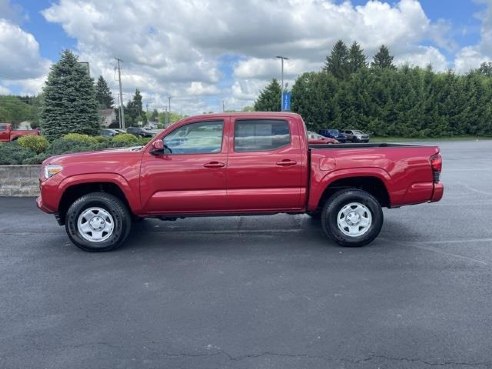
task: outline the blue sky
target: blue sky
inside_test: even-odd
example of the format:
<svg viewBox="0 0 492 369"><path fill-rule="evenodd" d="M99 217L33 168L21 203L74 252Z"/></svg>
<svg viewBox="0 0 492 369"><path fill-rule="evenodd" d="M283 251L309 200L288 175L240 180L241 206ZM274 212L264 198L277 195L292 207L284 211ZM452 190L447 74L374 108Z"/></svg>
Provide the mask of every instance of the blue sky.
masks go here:
<svg viewBox="0 0 492 369"><path fill-rule="evenodd" d="M116 83L114 79L114 56L123 58L124 98L129 98L135 88L139 88L150 107L163 108L168 96L174 96L184 112L219 111L224 100L227 108L236 108L252 103L259 90L274 77L279 79L279 62L274 55L290 56L285 68L285 79L292 84L297 76L305 71L318 70L336 39L342 39L348 43L359 41L370 59L381 43L388 45L397 62L420 66L431 63L436 70L454 69L461 73L478 66L481 62L491 60L492 41L485 36L492 27L492 0L428 0L368 1L362 0L321 2L313 0L292 1L278 0L259 2L252 0L223 1L219 0L191 4L185 0L149 0L139 3L128 0L87 0L83 2L72 0L0 0L0 52L12 56L10 63L0 61L0 93L39 93L51 65L63 49L72 49L82 60L90 62L92 76L104 75L116 95Z"/></svg>

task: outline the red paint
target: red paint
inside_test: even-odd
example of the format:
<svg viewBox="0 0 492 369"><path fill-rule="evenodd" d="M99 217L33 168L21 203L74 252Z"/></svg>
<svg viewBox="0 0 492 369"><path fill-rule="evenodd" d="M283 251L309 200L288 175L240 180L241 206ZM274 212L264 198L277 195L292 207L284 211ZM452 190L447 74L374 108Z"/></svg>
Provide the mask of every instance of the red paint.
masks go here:
<svg viewBox="0 0 492 369"><path fill-rule="evenodd" d="M173 125L157 136L144 148L134 151L125 149L67 155L49 158L43 163L61 165L63 170L49 179L45 179L42 172L40 181L41 195L37 201L40 208L47 213L58 213L61 196L69 188L86 183L110 183L120 188L134 214L140 216L173 216L291 212L298 213L317 210L326 189L336 181L351 178L374 178L388 194L391 207L436 201L442 199L443 189L442 183L435 183L434 171L440 170L442 164L438 147L396 145L385 147L374 145L340 145L312 146L309 150L305 125L300 116L292 113L228 113L189 117ZM206 153L182 154L162 153L157 155L150 153L163 146L152 143L162 139L180 127L205 121L223 121L222 145L216 144L216 150ZM234 134L236 120L279 120L287 122L291 141L271 150L236 152L234 148Z"/></svg>
<svg viewBox="0 0 492 369"><path fill-rule="evenodd" d="M0 123L0 142L6 142L13 141L17 139L22 136L33 135L40 135L40 133L38 129L30 130L16 130L12 129L12 124L8 123Z"/></svg>

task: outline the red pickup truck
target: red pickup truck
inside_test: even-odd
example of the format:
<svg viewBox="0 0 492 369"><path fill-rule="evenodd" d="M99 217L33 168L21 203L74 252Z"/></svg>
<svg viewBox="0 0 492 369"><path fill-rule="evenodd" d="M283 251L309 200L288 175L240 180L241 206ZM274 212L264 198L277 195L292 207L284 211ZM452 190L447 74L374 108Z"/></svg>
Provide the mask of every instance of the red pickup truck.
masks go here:
<svg viewBox="0 0 492 369"><path fill-rule="evenodd" d="M13 141L17 139L22 136L31 135L40 135L40 133L38 129L30 130L13 130L12 128L12 124L8 123L0 123L0 142L8 142Z"/></svg>
<svg viewBox="0 0 492 369"><path fill-rule="evenodd" d="M120 246L128 236L133 221L148 217L170 220L193 216L253 215L282 213L320 215L323 229L328 237L343 246L363 246L374 240L380 232L383 222L382 207L394 208L406 205L439 201L443 195L443 186L439 180L442 162L438 147L389 144L333 144L309 146L304 122L299 114L279 112L275 113L230 113L203 115L186 118L163 131L144 147L65 155L49 158L43 163L40 181L41 193L37 200L38 208L55 215L60 225L65 225L68 236L75 245L86 251L108 251Z"/></svg>

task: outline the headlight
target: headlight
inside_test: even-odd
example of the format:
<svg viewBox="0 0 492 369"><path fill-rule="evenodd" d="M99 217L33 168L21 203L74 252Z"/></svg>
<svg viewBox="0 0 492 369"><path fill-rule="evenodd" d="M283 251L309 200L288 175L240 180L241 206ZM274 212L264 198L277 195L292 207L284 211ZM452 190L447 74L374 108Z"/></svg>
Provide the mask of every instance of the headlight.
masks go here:
<svg viewBox="0 0 492 369"><path fill-rule="evenodd" d="M63 167L61 165L57 165L49 164L45 166L44 171L44 177L47 179L53 176L62 171Z"/></svg>

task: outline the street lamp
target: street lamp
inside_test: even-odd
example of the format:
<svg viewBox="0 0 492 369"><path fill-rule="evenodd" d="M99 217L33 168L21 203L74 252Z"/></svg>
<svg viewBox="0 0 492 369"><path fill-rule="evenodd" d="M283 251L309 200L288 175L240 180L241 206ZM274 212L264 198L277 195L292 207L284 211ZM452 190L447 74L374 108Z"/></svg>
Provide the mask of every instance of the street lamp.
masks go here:
<svg viewBox="0 0 492 369"><path fill-rule="evenodd" d="M284 86L284 60L288 60L288 58L283 56L277 56L275 57L281 59L281 92L280 111L282 111L283 104Z"/></svg>

